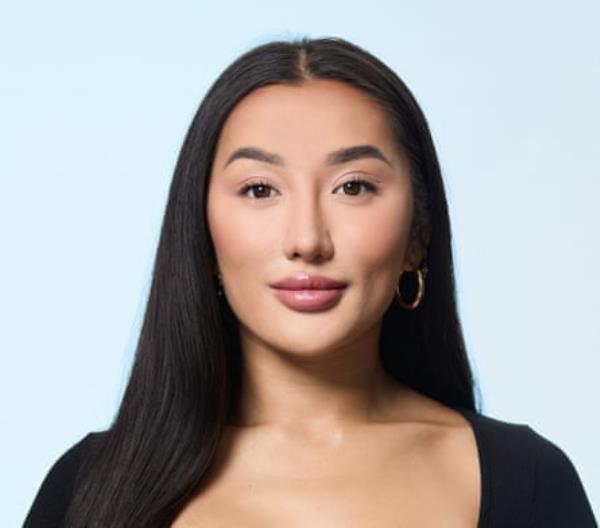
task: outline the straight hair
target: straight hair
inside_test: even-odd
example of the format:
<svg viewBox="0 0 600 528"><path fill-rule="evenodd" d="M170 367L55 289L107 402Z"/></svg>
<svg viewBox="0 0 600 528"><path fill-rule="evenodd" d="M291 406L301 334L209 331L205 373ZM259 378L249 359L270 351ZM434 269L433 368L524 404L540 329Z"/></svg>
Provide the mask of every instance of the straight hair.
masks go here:
<svg viewBox="0 0 600 528"><path fill-rule="evenodd" d="M217 141L226 118L241 99L259 87L276 84L301 85L315 79L331 79L346 83L366 93L386 112L397 146L409 156L414 202L413 232L417 237L423 226L431 227L426 256L427 275L425 296L417 309L407 311L394 301L384 315L380 339L380 357L383 367L395 379L448 406L475 410L474 383L466 351L456 304L450 225L444 188L436 152L425 116L407 86L386 64L362 48L341 38L303 38L290 41L272 41L248 50L227 67L210 87L192 120L179 154L167 198L145 312L132 366L122 400L110 428L96 434L78 475L65 523L68 528L168 527L202 484L241 392L242 362L237 321L224 296L219 296L215 276L215 253L206 218L207 187Z"/></svg>

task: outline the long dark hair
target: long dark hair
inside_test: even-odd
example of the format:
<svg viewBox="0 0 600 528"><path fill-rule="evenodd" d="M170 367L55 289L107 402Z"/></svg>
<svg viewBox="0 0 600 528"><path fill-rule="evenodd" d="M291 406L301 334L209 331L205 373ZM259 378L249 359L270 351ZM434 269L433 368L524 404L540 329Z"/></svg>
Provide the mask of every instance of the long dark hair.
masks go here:
<svg viewBox="0 0 600 528"><path fill-rule="evenodd" d="M381 61L358 46L340 38L302 39L265 43L241 55L214 82L198 108L183 143L169 191L144 319L129 380L113 424L97 437L82 469L65 522L67 527L167 527L201 483L216 453L217 447L240 392L242 363L236 320L224 297L219 297L215 277L215 254L205 215L207 185L217 140L225 119L237 103L253 89L272 84L299 85L311 79L334 79L348 83L370 95L386 111L398 146L409 155L415 200L414 233L425 224L432 229L425 262L428 269L425 298L416 310L406 310L394 301L384 316L380 345L381 363L393 378L447 405L475 411L474 384L457 312L449 219L440 168L426 119L410 91L394 72Z"/></svg>

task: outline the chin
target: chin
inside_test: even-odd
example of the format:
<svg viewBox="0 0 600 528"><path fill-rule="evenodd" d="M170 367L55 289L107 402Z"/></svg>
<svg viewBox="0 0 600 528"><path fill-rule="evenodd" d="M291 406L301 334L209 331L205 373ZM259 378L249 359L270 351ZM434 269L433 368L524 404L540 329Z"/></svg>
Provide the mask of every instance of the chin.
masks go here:
<svg viewBox="0 0 600 528"><path fill-rule="evenodd" d="M320 323L311 328L310 324L304 325L300 324L292 326L288 321L287 328L280 326L273 330L266 330L256 335L263 336L259 338L270 348L277 350L287 355L302 358L325 356L339 349L348 341L351 325L347 327L338 321L329 328Z"/></svg>

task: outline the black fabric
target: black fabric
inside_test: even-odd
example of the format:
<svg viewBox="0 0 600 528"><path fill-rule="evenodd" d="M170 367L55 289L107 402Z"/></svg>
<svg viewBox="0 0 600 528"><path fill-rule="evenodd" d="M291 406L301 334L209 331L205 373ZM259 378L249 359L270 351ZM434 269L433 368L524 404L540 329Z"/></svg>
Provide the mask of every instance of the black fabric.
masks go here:
<svg viewBox="0 0 600 528"><path fill-rule="evenodd" d="M482 482L482 496L478 528L598 528L592 510L579 476L572 462L560 448L527 425L505 422L461 408L457 408L472 425L478 445Z"/></svg>
<svg viewBox="0 0 600 528"><path fill-rule="evenodd" d="M476 438L480 464L482 482L480 514L477 528L597 528L592 509L574 465L561 449L527 425L505 422L461 408L456 408L471 424ZM24 522L24 528L61 528L73 490L77 475L91 443L98 440L103 432L90 433L67 450L52 466L42 483Z"/></svg>
<svg viewBox="0 0 600 528"><path fill-rule="evenodd" d="M63 526L65 514L74 490L75 482L91 443L94 438L101 436L102 432L91 432L68 449L55 461L42 482L23 524L23 528L57 528Z"/></svg>

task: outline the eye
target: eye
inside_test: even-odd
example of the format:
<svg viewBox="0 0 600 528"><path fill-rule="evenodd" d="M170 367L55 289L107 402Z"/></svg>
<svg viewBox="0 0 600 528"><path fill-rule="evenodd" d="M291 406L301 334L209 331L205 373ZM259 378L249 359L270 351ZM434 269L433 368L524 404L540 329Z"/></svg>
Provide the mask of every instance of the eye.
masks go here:
<svg viewBox="0 0 600 528"><path fill-rule="evenodd" d="M258 181L244 185L239 191L238 194L244 196L248 195L247 194L251 189L254 193L253 199L269 198L268 191L275 188L262 181Z"/></svg>
<svg viewBox="0 0 600 528"><path fill-rule="evenodd" d="M368 193L372 194L376 194L378 190L377 186L369 181L362 179L352 179L345 182L338 187L345 190L349 192L348 196L356 196L360 194L361 186L366 189Z"/></svg>

